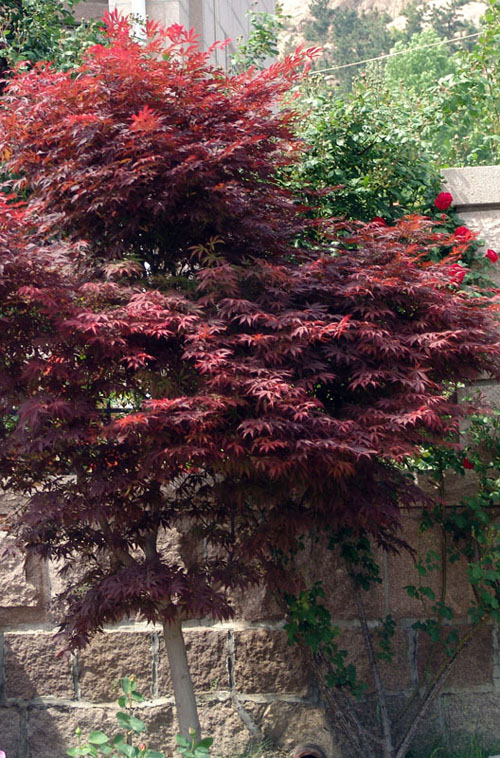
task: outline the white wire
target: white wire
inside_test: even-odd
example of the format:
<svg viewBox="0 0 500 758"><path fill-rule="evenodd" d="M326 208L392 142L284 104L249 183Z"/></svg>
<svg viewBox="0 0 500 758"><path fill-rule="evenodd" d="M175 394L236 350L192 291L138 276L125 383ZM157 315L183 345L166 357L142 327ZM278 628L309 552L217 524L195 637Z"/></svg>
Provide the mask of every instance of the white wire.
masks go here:
<svg viewBox="0 0 500 758"><path fill-rule="evenodd" d="M317 70L310 72L310 75L315 75L321 73L342 69L388 58L427 48L459 41L479 36L483 32L479 32L471 34L438 41L440 42L431 43L417 47L408 48L404 50L394 52L371 58L363 60L332 67Z"/></svg>

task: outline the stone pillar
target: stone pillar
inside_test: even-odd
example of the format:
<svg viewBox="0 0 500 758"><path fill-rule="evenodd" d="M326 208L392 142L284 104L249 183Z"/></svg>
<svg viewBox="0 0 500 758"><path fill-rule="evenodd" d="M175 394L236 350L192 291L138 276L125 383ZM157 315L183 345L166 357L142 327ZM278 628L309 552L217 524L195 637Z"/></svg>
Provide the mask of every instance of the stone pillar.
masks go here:
<svg viewBox="0 0 500 758"><path fill-rule="evenodd" d="M479 233L481 239L484 239L488 247L494 248L500 255L500 166L480 166L476 167L454 168L444 170L446 189L453 195L455 208L470 229ZM500 273L497 278L500 284Z"/></svg>

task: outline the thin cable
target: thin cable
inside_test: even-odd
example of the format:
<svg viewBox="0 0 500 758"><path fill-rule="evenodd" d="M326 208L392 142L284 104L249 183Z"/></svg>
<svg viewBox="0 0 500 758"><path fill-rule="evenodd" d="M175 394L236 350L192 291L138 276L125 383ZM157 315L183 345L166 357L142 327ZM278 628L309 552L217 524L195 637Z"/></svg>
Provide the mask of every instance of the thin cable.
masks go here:
<svg viewBox="0 0 500 758"><path fill-rule="evenodd" d="M343 69L349 67L361 65L365 63L372 62L400 55L419 50L463 40L479 36L483 33L481 32L471 34L462 36L438 41L440 42L431 43L417 47L407 49L390 53L375 57L355 62L344 64L338 66L321 69L311 72L310 75L315 75L321 73Z"/></svg>

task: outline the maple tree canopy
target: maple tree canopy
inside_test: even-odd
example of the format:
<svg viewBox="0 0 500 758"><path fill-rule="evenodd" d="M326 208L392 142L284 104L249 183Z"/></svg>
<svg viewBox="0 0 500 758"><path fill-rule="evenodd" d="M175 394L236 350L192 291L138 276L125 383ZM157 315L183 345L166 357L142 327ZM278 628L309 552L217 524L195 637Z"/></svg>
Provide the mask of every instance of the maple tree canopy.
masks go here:
<svg viewBox="0 0 500 758"><path fill-rule="evenodd" d="M419 496L398 465L425 441L438 440L454 429L462 411L451 390L456 382L500 373L497 322L488 299L461 289L453 277L453 266L470 241L437 233L429 219L403 218L394 226L333 222L321 244L296 245L311 223L289 192L274 180L276 166L293 160L299 149L294 110L275 105L300 75L310 53L299 53L267 70L232 76L212 68L190 34L176 26L164 31L149 24L147 45L130 40L128 25L115 15L107 18L111 45L92 47L80 69L62 74L43 64L17 74L8 85L0 113L0 148L15 191L29 195L26 207L4 196L0 204L0 405L2 412L0 471L7 485L29 495L17 527L26 547L80 568L67 579L65 627L74 646L84 644L95 631L127 614L164 622L196 616L226 617L232 612L226 589L281 577L279 556L293 548L302 533L335 525L365 528L385 545L395 538L400 505ZM204 538L206 550L190 549L176 562L161 537L163 527ZM438 264L422 262L435 245L449 246L451 256Z"/></svg>

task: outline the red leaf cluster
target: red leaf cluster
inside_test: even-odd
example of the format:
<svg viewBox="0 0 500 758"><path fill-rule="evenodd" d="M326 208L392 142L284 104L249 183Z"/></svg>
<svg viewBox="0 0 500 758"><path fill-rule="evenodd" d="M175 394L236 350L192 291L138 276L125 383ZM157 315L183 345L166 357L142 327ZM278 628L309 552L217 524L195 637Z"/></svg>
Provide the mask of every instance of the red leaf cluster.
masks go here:
<svg viewBox="0 0 500 758"><path fill-rule="evenodd" d="M305 532L340 525L366 529L386 545L395 537L400 505L420 496L397 466L423 443L452 432L462 412L449 388L455 382L499 373L499 345L494 306L477 292L471 297L450 280L450 270L467 241L434 232L434 223L418 217L403 219L395 226L340 224L337 237L314 249L297 249L294 235L308 224L299 206L273 180L275 164L294 158L293 113L272 108L304 59L299 57L264 72L230 76L211 69L186 32L175 26L143 47L131 41L121 21L111 18L114 45L94 48L80 71L73 78L41 67L13 79L0 116L0 140L13 152L8 164L32 191L27 209L4 197L0 205L0 405L2 412L0 471L9 485L30 495L17 529L28 548L63 560L67 568L84 559L66 594L66 627L77 646L105 623L134 612L151 621L208 614L220 619L232 613L226 590L266 579L278 582L276 556L293 548ZM172 562L163 537L165 528L177 528L189 544L182 561ZM422 263L437 242L456 251L441 264ZM192 548L190 534L205 541L205 550Z"/></svg>

